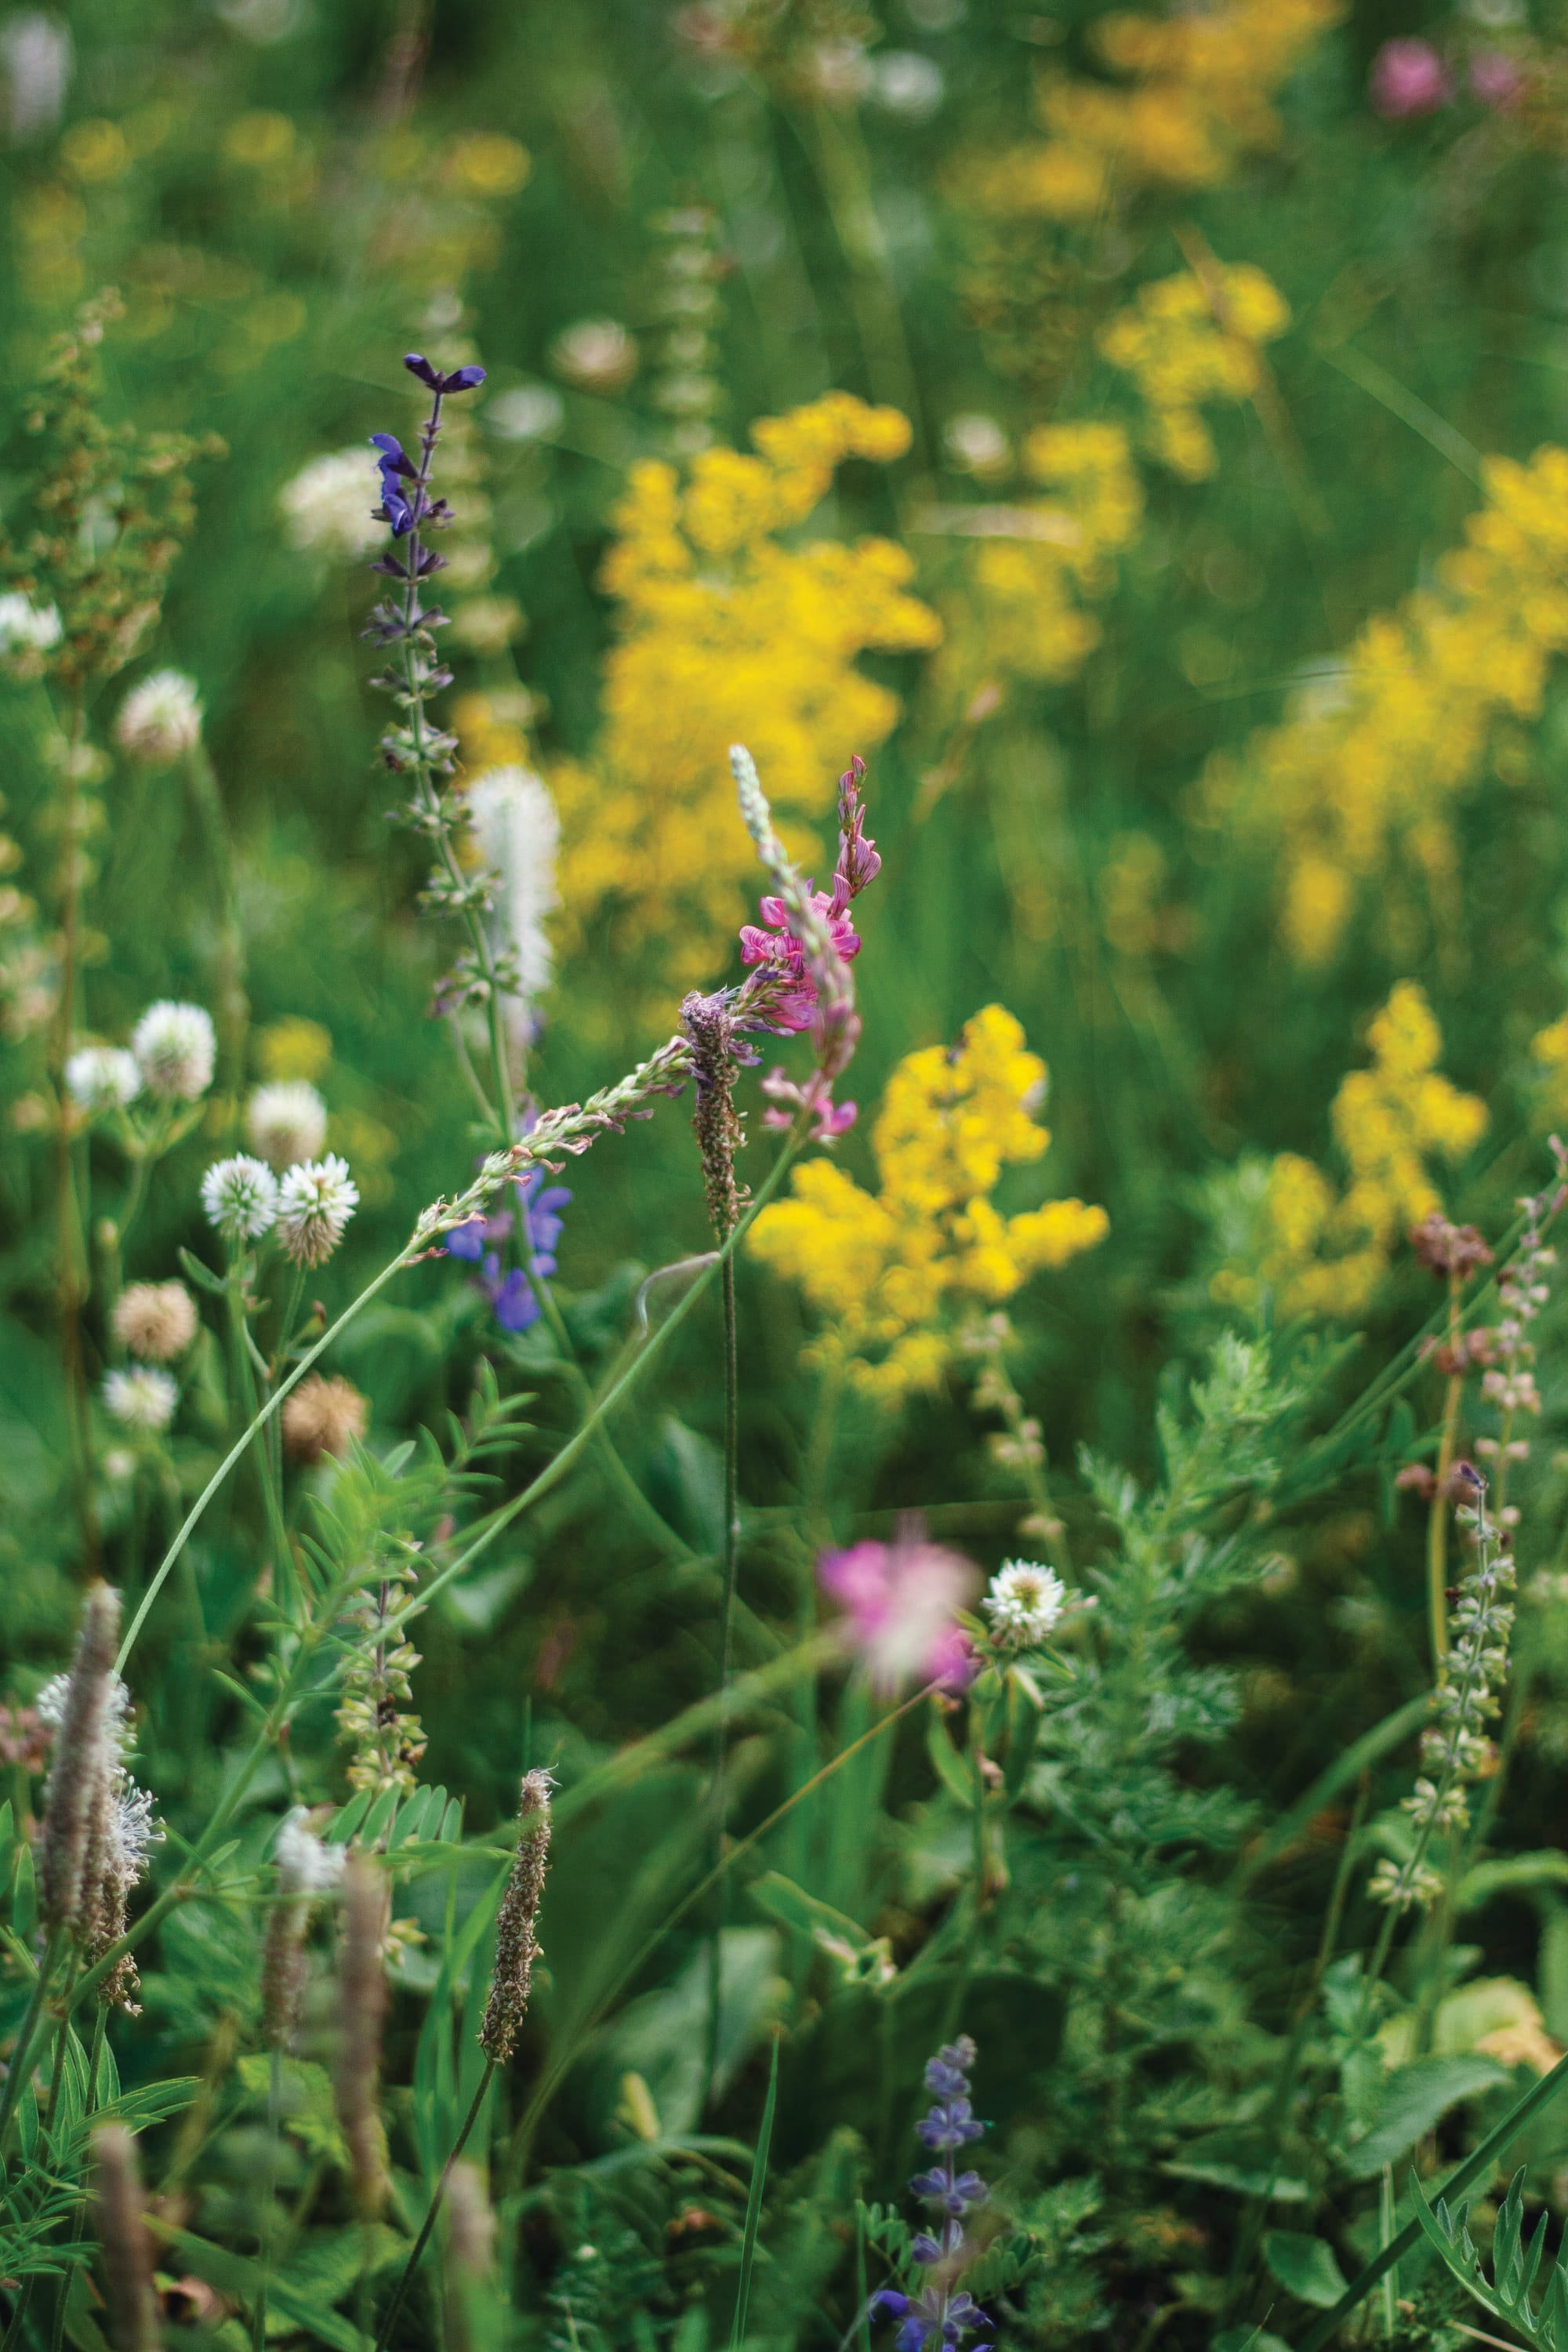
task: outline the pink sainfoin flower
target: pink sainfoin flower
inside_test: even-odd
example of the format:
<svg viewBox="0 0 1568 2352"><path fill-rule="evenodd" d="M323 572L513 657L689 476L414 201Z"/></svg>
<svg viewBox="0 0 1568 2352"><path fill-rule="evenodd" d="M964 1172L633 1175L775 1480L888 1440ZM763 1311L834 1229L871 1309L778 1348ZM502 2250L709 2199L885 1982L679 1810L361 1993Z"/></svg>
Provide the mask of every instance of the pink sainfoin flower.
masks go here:
<svg viewBox="0 0 1568 2352"><path fill-rule="evenodd" d="M1430 43L1415 37L1398 37L1383 43L1373 60L1369 79L1369 98L1375 110L1389 120L1405 119L1431 113L1446 104L1452 94L1448 73L1439 55Z"/></svg>
<svg viewBox="0 0 1568 2352"><path fill-rule="evenodd" d="M1485 106L1500 110L1509 108L1520 96L1523 84L1523 77L1519 67L1512 58L1499 51L1481 51L1471 57L1468 68L1469 87L1474 97Z"/></svg>
<svg viewBox="0 0 1568 2352"><path fill-rule="evenodd" d="M803 1109L811 1111L816 1139L829 1143L855 1124L856 1105L833 1103L833 1085L852 1056L860 1029L847 968L862 945L847 912L854 898L875 878L882 864L873 842L865 835L860 788L866 765L857 754L839 781L839 852L831 895L807 886L812 926L778 894L760 901L761 925L744 925L740 933L742 961L763 982L752 1000L754 1024L784 1036L810 1030L816 1047L817 1069L803 1089L776 1068L762 1083L770 1105L763 1120L775 1129L788 1129ZM816 929L815 943L800 935L808 927Z"/></svg>
<svg viewBox="0 0 1568 2352"><path fill-rule="evenodd" d="M973 1677L976 1666L969 1636L956 1621L959 1612L974 1596L980 1582L979 1571L968 1559L927 1541L913 1526L889 1543L872 1539L822 1555L817 1567L820 1585L844 1610L843 1628L849 1644L863 1659L874 1686L886 1693L911 1682L962 1690Z"/></svg>

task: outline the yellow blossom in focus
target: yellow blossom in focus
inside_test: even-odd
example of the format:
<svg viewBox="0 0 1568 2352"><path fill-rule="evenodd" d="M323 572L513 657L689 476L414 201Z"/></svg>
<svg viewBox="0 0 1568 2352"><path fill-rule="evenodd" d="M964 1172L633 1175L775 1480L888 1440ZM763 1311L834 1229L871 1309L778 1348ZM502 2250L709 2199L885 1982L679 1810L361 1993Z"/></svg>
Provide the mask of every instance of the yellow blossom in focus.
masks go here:
<svg viewBox="0 0 1568 2352"><path fill-rule="evenodd" d="M1150 414L1150 439L1156 455L1184 480L1200 480L1214 473L1217 455L1198 410L1210 398L1246 399L1258 390L1261 378L1258 347L1281 333L1290 320L1288 305L1263 272L1248 264L1216 270L1212 289L1190 270L1143 286L1132 304L1117 312L1100 333L1100 351L1113 365L1131 374Z"/></svg>
<svg viewBox="0 0 1568 2352"><path fill-rule="evenodd" d="M331 1034L321 1024L302 1016L285 1016L263 1028L258 1039L258 1056L263 1075L270 1081L298 1080L317 1081L330 1065L332 1053Z"/></svg>
<svg viewBox="0 0 1568 2352"><path fill-rule="evenodd" d="M685 478L662 461L636 465L614 519L618 535L604 566L603 583L618 605L619 638L605 663L604 728L591 767L562 762L551 772L563 827L560 883L568 926L610 921L621 945L658 948L672 984L701 977L755 889L754 854L734 805L727 747L741 739L752 748L784 827L831 808L838 771L887 738L900 714L898 698L855 667L863 651L928 650L942 635L937 616L910 593L914 565L903 549L886 539L784 541L811 515L846 457L889 462L909 446L904 417L837 393L752 428L756 455L715 446L695 457Z"/></svg>
<svg viewBox="0 0 1568 2352"><path fill-rule="evenodd" d="M1051 1139L1034 1116L1047 1087L1046 1065L1026 1048L1022 1025L1003 1006L991 1004L967 1023L952 1050L930 1046L907 1055L891 1076L871 1134L879 1189L870 1194L829 1160L813 1160L794 1171L791 1198L763 1209L747 1242L753 1255L797 1286L825 1322L807 1360L843 1368L862 1391L890 1402L934 1386L953 1350L963 1310L1001 1305L1037 1270L1058 1267L1100 1241L1110 1228L1104 1210L1075 1199L1050 1201L1035 1210L1005 1217L989 1198L1005 1169L1041 1158Z"/></svg>
<svg viewBox="0 0 1568 2352"><path fill-rule="evenodd" d="M1202 796L1209 821L1275 845L1288 878L1281 924L1300 961L1321 965L1338 949L1362 888L1385 874L1394 853L1403 851L1441 907L1456 893L1458 860L1446 813L1481 776L1500 725L1540 717L1551 659L1568 647L1568 449L1546 446L1527 464L1493 457L1483 462L1484 505L1467 521L1464 543L1438 564L1437 583L1368 621L1346 656L1342 681L1330 696L1315 686L1300 696L1283 724L1257 736L1241 761L1224 756L1209 763Z"/></svg>
<svg viewBox="0 0 1568 2352"><path fill-rule="evenodd" d="M990 158L970 174L973 195L982 209L1002 215L1070 222L1090 219L1102 211L1112 190L1190 190L1221 184L1247 154L1273 147L1280 128L1270 100L1324 31L1344 16L1344 0L1218 0L1212 7L1172 12L1168 18L1120 12L1100 18L1089 35L1106 66L1122 78L1118 85L1058 72L1041 78L1037 108L1046 137Z"/></svg>
<svg viewBox="0 0 1568 2352"><path fill-rule="evenodd" d="M1427 1165L1432 1157L1456 1162L1475 1148L1489 1118L1481 1100L1458 1089L1437 1070L1442 1034L1420 986L1404 980L1368 1026L1371 1068L1346 1074L1330 1114L1334 1139L1349 1174L1342 1194L1315 1163L1291 1152L1277 1156L1268 1170L1248 1265L1228 1264L1215 1276L1210 1290L1219 1303L1253 1307L1267 1292L1281 1312L1353 1319L1365 1312L1397 1246L1408 1231L1442 1205Z"/></svg>

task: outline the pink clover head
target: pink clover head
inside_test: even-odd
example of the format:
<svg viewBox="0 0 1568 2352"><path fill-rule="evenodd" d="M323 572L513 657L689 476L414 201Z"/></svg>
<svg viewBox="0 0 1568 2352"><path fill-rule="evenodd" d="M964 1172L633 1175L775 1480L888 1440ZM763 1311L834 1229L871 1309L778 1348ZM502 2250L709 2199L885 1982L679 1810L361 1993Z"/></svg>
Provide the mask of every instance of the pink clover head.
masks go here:
<svg viewBox="0 0 1568 2352"><path fill-rule="evenodd" d="M906 1685L931 1683L953 1691L964 1688L977 1669L970 1638L956 1619L979 1589L980 1572L970 1560L912 1533L900 1535L891 1544L871 1539L821 1555L817 1578L824 1591L842 1606L844 1638L863 1662L874 1687L887 1694Z"/></svg>
<svg viewBox="0 0 1568 2352"><path fill-rule="evenodd" d="M1368 84L1370 102L1377 112L1390 120L1410 119L1434 112L1447 103L1453 92L1447 68L1432 44L1416 37L1397 37L1384 42L1373 59Z"/></svg>

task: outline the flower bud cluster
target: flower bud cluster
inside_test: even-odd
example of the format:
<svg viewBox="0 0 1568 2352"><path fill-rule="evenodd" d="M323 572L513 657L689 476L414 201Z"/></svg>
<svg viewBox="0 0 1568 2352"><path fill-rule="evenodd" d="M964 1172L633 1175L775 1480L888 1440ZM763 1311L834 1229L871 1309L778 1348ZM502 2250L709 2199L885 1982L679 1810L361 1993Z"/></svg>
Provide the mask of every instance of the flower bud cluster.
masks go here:
<svg viewBox="0 0 1568 2352"><path fill-rule="evenodd" d="M1471 1500L1457 1508L1456 1518L1474 1536L1474 1564L1462 1579L1449 1622L1451 1642L1433 1699L1433 1720L1421 1738L1424 1771L1404 1804L1418 1832L1410 1854L1402 1864L1384 1858L1371 1881L1373 1896L1398 1910L1428 1906L1441 1888L1441 1878L1426 1864L1432 1835L1465 1830L1469 1822L1466 1787L1490 1769L1493 1750L1486 1727L1499 1713L1498 1689L1509 1673L1508 1642L1514 1620L1515 1564L1502 1531L1488 1515L1486 1483L1469 1464L1460 1464L1456 1477Z"/></svg>

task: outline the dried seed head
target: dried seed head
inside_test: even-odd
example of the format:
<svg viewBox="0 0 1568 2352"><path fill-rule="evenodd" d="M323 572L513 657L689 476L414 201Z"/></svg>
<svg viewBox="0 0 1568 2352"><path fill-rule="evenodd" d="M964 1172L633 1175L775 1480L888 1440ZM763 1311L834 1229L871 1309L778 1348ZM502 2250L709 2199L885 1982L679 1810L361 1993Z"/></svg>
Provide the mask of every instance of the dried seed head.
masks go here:
<svg viewBox="0 0 1568 2352"><path fill-rule="evenodd" d="M388 1999L382 1951L389 1903L384 1876L373 1864L357 1856L351 1859L344 1874L344 1915L339 1979L339 2041L334 2092L337 2115L349 2150L353 2200L363 2219L374 2219L384 2200L387 2186L384 2141L377 2103L383 2029Z"/></svg>
<svg viewBox="0 0 1568 2352"><path fill-rule="evenodd" d="M363 1436L369 1423L368 1400L343 1377L311 1374L301 1381L281 1408L284 1445L293 1459L310 1464L328 1454L341 1458L352 1444Z"/></svg>
<svg viewBox="0 0 1568 2352"><path fill-rule="evenodd" d="M681 1003L680 1026L691 1045L696 1102L692 1125L699 1145L710 1219L719 1238L725 1240L737 1225L745 1196L735 1177L735 1154L745 1143L744 1125L732 1101L737 1063L735 1019L722 993L707 996L693 991Z"/></svg>
<svg viewBox="0 0 1568 2352"><path fill-rule="evenodd" d="M118 2352L160 2352L162 2339L134 2137L121 2125L104 2125L93 2132L93 2203L96 2231L100 2245L110 2328Z"/></svg>
<svg viewBox="0 0 1568 2352"><path fill-rule="evenodd" d="M534 1935L548 1863L551 1829L549 1803L553 1781L546 1770L531 1770L521 1779L519 1814L519 1844L499 1914L494 1972L479 2039L488 2056L500 2064L510 2056L530 1996L532 1962L542 1955Z"/></svg>
<svg viewBox="0 0 1568 2352"><path fill-rule="evenodd" d="M120 1596L100 1582L89 1590L73 1663L60 1696L54 1761L47 1790L38 1874L40 1912L47 1927L54 1931L77 1928L83 1898L89 1841L96 1824L101 1836L103 1814L121 1767L119 1685L113 1669L121 1620Z"/></svg>

